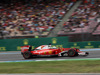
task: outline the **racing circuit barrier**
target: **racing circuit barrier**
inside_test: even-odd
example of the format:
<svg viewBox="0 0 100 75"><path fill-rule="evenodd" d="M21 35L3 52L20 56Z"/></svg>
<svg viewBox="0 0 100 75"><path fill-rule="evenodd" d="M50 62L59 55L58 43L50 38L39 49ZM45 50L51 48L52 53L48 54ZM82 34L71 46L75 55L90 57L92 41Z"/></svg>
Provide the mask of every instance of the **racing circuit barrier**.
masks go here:
<svg viewBox="0 0 100 75"><path fill-rule="evenodd" d="M100 48L100 41L90 41L86 42L69 42L68 47L73 48Z"/></svg>
<svg viewBox="0 0 100 75"><path fill-rule="evenodd" d="M50 37L46 38L34 38L20 39L0 39L0 51L20 51L21 50L21 46L28 45L32 45L32 49L33 49L41 45L48 45L50 43L54 46L58 47L69 48L100 48L100 41L95 41L81 42L68 42L68 37Z"/></svg>
<svg viewBox="0 0 100 75"><path fill-rule="evenodd" d="M68 45L67 46L68 42L68 37L49 37L47 38L29 38L25 39L27 38L23 39L0 39L0 51L20 51L21 50L21 46L27 45L31 45L32 46L32 50L33 49L41 45L48 45L50 42L53 46L60 47L67 47Z"/></svg>

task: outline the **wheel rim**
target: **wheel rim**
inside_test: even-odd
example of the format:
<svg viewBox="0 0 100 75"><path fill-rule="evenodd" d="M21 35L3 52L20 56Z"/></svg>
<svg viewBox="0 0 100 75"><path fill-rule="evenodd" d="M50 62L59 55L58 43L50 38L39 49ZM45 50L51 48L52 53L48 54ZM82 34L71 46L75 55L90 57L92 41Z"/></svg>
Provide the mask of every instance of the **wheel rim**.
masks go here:
<svg viewBox="0 0 100 75"><path fill-rule="evenodd" d="M29 57L29 53L25 53L25 56L28 57Z"/></svg>
<svg viewBox="0 0 100 75"><path fill-rule="evenodd" d="M26 59L30 58L30 53L29 52L25 52L23 55L24 58Z"/></svg>
<svg viewBox="0 0 100 75"><path fill-rule="evenodd" d="M73 50L69 50L68 55L70 56L74 56L75 55L75 51Z"/></svg>

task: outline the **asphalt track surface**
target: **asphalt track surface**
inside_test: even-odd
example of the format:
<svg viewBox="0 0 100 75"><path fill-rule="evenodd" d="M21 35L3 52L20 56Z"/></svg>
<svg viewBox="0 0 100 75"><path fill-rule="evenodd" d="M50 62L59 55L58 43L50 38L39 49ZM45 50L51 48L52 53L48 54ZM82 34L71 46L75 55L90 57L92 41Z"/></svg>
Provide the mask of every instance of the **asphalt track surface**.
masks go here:
<svg viewBox="0 0 100 75"><path fill-rule="evenodd" d="M100 58L100 49L84 49L81 51L89 52L89 55L88 56L84 56L70 57L67 56L63 57L36 57L31 59L27 59L27 60L22 57L24 56L22 56L20 51L6 52L0 52L0 62L14 61L34 61L45 60L43 61L48 60L58 60L71 59L83 59L96 58Z"/></svg>
<svg viewBox="0 0 100 75"><path fill-rule="evenodd" d="M81 51L89 52L89 55L87 56L83 56L71 57L65 56L67 57L52 57L54 58L50 57L38 57L31 59L27 59L29 60L24 59L23 56L22 56L20 51L6 52L0 52L0 62L17 62L15 61L22 62L26 61L24 62L29 61L36 61L37 60L38 61L43 60L41 61L50 60L58 60L61 59L59 60L73 59L71 60L76 59L80 59L78 60L83 59L99 59L100 61L100 49L84 49ZM1 75L100 75L100 73L33 73L31 74L0 74Z"/></svg>

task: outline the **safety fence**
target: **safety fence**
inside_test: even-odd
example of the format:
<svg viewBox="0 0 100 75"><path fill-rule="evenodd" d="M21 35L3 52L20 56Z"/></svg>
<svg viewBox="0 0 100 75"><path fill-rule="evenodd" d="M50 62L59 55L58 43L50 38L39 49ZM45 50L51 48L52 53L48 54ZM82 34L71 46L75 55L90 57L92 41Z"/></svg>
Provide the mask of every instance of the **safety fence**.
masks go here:
<svg viewBox="0 0 100 75"><path fill-rule="evenodd" d="M68 47L67 43L68 45L68 37L50 37L48 38L34 38L20 39L1 39L0 42L0 51L20 51L21 50L21 46L28 45L32 45L32 47L33 49L41 45L49 45L50 42L53 46L60 47Z"/></svg>
<svg viewBox="0 0 100 75"><path fill-rule="evenodd" d="M100 41L89 41L85 42L69 42L68 47L73 48L100 48Z"/></svg>
<svg viewBox="0 0 100 75"><path fill-rule="evenodd" d="M34 38L20 39L1 39L0 42L0 51L20 51L21 50L21 46L28 45L32 45L32 47L33 49L41 45L49 45L50 42L53 46L67 48L100 48L100 41L95 41L81 42L68 42L68 37L50 37L48 38Z"/></svg>

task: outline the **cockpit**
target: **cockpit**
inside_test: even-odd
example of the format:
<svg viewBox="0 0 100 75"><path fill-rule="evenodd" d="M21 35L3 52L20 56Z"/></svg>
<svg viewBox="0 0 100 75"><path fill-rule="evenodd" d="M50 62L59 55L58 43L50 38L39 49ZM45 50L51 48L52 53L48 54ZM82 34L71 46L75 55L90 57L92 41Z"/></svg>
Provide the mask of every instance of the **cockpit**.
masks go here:
<svg viewBox="0 0 100 75"><path fill-rule="evenodd" d="M57 47L50 45L42 45L38 47L37 46L36 50L45 49L57 49Z"/></svg>

